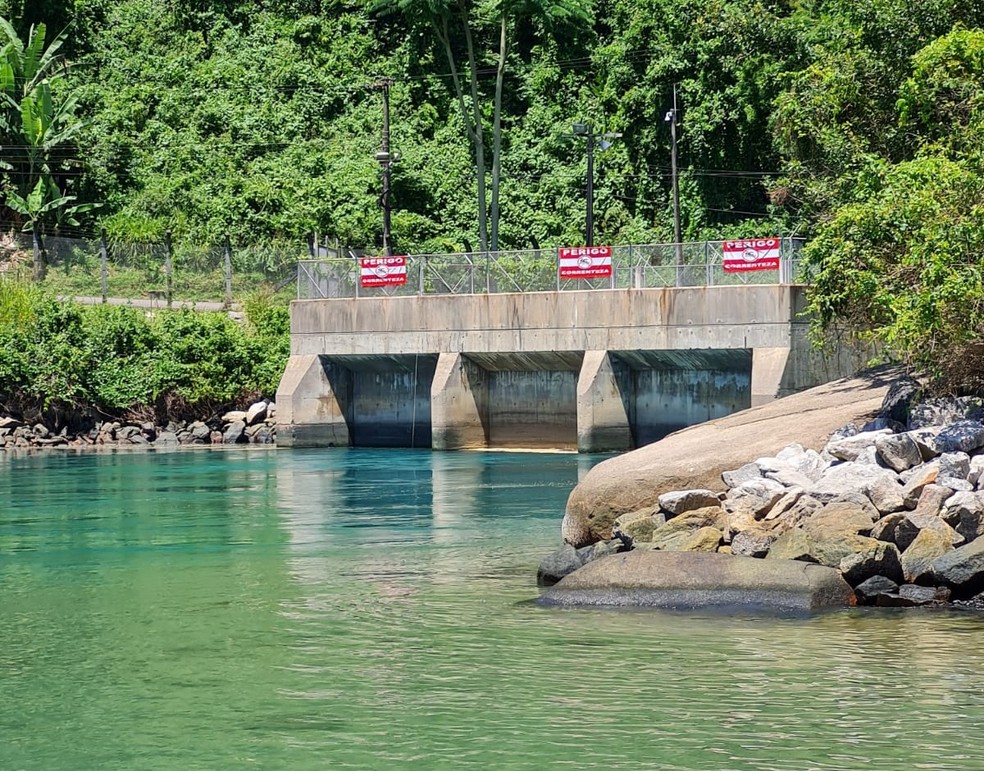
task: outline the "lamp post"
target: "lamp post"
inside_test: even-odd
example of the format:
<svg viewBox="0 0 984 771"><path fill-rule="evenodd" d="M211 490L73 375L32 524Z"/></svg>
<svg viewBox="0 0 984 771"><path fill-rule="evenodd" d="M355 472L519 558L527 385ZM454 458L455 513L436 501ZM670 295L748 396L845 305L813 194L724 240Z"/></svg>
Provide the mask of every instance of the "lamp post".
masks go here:
<svg viewBox="0 0 984 771"><path fill-rule="evenodd" d="M597 139L597 147L603 151L611 147L610 139L621 137L622 133L607 133L598 135L594 134L591 124L575 123L572 127L572 137L577 138L582 138L586 140L587 165L586 184L586 207L585 246L593 246L593 157Z"/></svg>

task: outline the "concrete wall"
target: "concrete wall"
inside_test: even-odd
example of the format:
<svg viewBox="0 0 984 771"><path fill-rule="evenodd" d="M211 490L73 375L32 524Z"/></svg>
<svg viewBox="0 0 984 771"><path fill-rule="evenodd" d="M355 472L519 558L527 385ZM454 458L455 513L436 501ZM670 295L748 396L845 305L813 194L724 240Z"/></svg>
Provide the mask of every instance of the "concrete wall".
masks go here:
<svg viewBox="0 0 984 771"><path fill-rule="evenodd" d="M291 359L278 393L279 444L428 445L441 449L489 446L578 447L581 451L620 450L652 441L672 431L855 372L865 357L843 346L834 346L834 356L821 356L808 347L803 286L751 286L471 295L447 295L296 301L291 308Z"/></svg>

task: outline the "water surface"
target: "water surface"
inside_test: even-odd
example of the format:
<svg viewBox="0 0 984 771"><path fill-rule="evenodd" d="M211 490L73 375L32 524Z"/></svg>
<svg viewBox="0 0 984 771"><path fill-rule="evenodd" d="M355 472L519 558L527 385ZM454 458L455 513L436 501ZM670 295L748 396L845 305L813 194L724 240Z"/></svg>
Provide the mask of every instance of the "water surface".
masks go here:
<svg viewBox="0 0 984 771"><path fill-rule="evenodd" d="M984 616L961 611L846 611L805 619L548 609L533 606L535 563L558 542L560 519L568 492L593 460L569 454L450 453L338 449L321 451L228 450L0 457L0 769L646 768L659 769L984 769Z"/></svg>

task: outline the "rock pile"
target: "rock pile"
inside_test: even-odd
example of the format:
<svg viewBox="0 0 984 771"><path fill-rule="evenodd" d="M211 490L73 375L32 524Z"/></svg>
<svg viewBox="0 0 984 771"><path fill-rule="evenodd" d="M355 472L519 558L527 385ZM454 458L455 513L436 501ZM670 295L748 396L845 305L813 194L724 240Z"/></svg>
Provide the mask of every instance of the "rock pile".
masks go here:
<svg viewBox="0 0 984 771"><path fill-rule="evenodd" d="M260 400L243 411L230 411L214 421L171 421L165 425L156 425L152 422L132 423L116 421L93 422L82 431L70 432L66 426L57 431L41 422L31 425L11 416L0 417L0 450L25 450L48 447L73 449L97 446L169 446L192 445L269 444L275 443L275 403Z"/></svg>
<svg viewBox="0 0 984 771"><path fill-rule="evenodd" d="M931 404L913 408L906 426L884 417L860 428L852 424L834 433L820 452L790 444L773 457L763 457L721 475L727 490L691 489L661 494L656 505L621 515L614 523L612 541L577 549L567 546L542 562L538 581L548 586L599 554L633 549L716 552L769 559L798 560L837 568L855 591L860 605L909 606L964 600L980 605L984 582L984 429L981 410L971 403L954 406L953 399L944 408ZM942 418L955 420L944 425L930 424Z"/></svg>

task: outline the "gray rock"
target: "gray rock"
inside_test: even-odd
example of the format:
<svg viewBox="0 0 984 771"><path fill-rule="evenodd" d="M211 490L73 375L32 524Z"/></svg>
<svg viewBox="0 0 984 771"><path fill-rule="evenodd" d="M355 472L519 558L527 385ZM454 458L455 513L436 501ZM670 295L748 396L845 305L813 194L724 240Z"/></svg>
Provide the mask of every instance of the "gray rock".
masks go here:
<svg viewBox="0 0 984 771"><path fill-rule="evenodd" d="M745 530L733 536L731 542L731 551L735 556L758 557L765 557L776 538L775 534L769 531L761 530Z"/></svg>
<svg viewBox="0 0 984 771"><path fill-rule="evenodd" d="M540 561L537 573L537 586L553 586L564 577L580 567L584 564L574 547L566 544Z"/></svg>
<svg viewBox="0 0 984 771"><path fill-rule="evenodd" d="M247 414L246 411L238 410L234 410L226 413L220 418L223 423L233 423L241 421L245 423Z"/></svg>
<svg viewBox="0 0 984 771"><path fill-rule="evenodd" d="M906 428L904 424L886 417L876 417L876 418L864 424L861 428L862 433L882 430L886 429L894 433L900 433L904 432Z"/></svg>
<svg viewBox="0 0 984 771"><path fill-rule="evenodd" d="M828 443L856 436L860 431L859 427L854 423L848 423L832 432L828 439Z"/></svg>
<svg viewBox="0 0 984 771"><path fill-rule="evenodd" d="M265 419L267 412L267 405L265 402L261 401L253 404L247 409L245 416L245 421L248 427Z"/></svg>
<svg viewBox="0 0 984 771"><path fill-rule="evenodd" d="M270 426L264 424L251 437L251 441L256 444L261 444L265 445L274 443L275 439L274 429Z"/></svg>
<svg viewBox="0 0 984 771"><path fill-rule="evenodd" d="M869 605L877 605L879 597L884 597L897 598L898 592L898 584L885 576L876 575L869 578L855 587L855 592L860 604Z"/></svg>
<svg viewBox="0 0 984 771"><path fill-rule="evenodd" d="M859 453L853 462L859 464L879 466L880 465L876 448L875 446L869 446Z"/></svg>
<svg viewBox="0 0 984 771"><path fill-rule="evenodd" d="M930 514L921 514L909 513L905 515L909 521L921 530L932 530L942 535L954 546L964 543L964 537L957 532L938 516Z"/></svg>
<svg viewBox="0 0 984 771"><path fill-rule="evenodd" d="M961 596L968 596L979 593L984 587L984 539L978 539L974 541L948 552L933 563L933 571L937 581L948 586Z"/></svg>
<svg viewBox="0 0 984 771"><path fill-rule="evenodd" d="M127 440L129 443L139 445L145 445L150 443L149 439L141 433L138 432L131 435Z"/></svg>
<svg viewBox="0 0 984 771"><path fill-rule="evenodd" d="M163 431L158 433L155 442L156 445L175 445L179 443L179 439L176 433L168 431Z"/></svg>
<svg viewBox="0 0 984 771"><path fill-rule="evenodd" d="M875 523L870 532L870 536L883 541L894 543L900 551L904 551L913 541L921 530L911 521L905 513L893 513L883 517Z"/></svg>
<svg viewBox="0 0 984 771"><path fill-rule="evenodd" d="M934 517L938 517L942 511L945 501L952 496L953 491L946 487L933 483L923 487L913 513L915 515L930 515Z"/></svg>
<svg viewBox="0 0 984 771"><path fill-rule="evenodd" d="M188 428L193 438L199 440L206 441L210 438L211 430L204 422L198 421L194 421Z"/></svg>
<svg viewBox="0 0 984 771"><path fill-rule="evenodd" d="M939 474L943 477L949 477L964 480L968 479L970 468L970 457L967 453L961 452L948 452L940 455L937 460L939 467Z"/></svg>
<svg viewBox="0 0 984 771"><path fill-rule="evenodd" d="M777 482L787 489L791 488L804 489L810 487L816 481L790 466L786 466L774 471L769 471L764 474L765 478L770 479Z"/></svg>
<svg viewBox="0 0 984 771"><path fill-rule="evenodd" d="M907 434L894 435L880 436L876 441L875 445L878 456L883 465L895 471L900 472L924 462L919 447L913 438Z"/></svg>
<svg viewBox="0 0 984 771"><path fill-rule="evenodd" d="M737 487L745 482L754 480L762 477L762 473L758 465L754 463L748 463L737 469L729 471L722 472L721 477L725 485L729 488Z"/></svg>
<svg viewBox="0 0 984 771"><path fill-rule="evenodd" d="M920 466L913 470L915 473L909 475L902 489L902 495L907 508L912 509L917 505L923 490L926 486L934 483L939 475L939 464L934 461Z"/></svg>
<svg viewBox="0 0 984 771"><path fill-rule="evenodd" d="M237 420L229 424L221 435L221 443L226 444L234 444L240 442L244 434L245 426L245 421L241 420Z"/></svg>
<svg viewBox="0 0 984 771"><path fill-rule="evenodd" d="M957 531L968 542L984 536L984 495L978 492L957 492L946 501L940 515L943 520Z"/></svg>
<svg viewBox="0 0 984 771"><path fill-rule="evenodd" d="M815 537L824 537L841 533L866 534L870 532L877 517L877 512L867 499L857 493L844 498L836 499L826 504L810 518L803 521L800 527Z"/></svg>
<svg viewBox="0 0 984 771"><path fill-rule="evenodd" d="M764 516L787 492L786 488L781 484L773 480L763 478L743 483L728 491L725 501L726 505L730 511L746 510L751 512L757 517Z"/></svg>
<svg viewBox="0 0 984 771"><path fill-rule="evenodd" d="M874 544L855 553L844 556L839 565L839 569L849 584L855 587L864 581L877 575L883 576L898 582L903 581L903 572L897 547L893 544L882 541L875 541Z"/></svg>
<svg viewBox="0 0 984 771"><path fill-rule="evenodd" d="M970 466L967 480L976 487L974 489L979 489L980 480L984 471L984 453L970 457Z"/></svg>
<svg viewBox="0 0 984 771"><path fill-rule="evenodd" d="M854 605L854 592L836 570L813 565L776 560L763 560L722 554L633 551L596 560L569 575L541 595L540 602L551 605L580 606L652 607L683 609L704 608L748 608L765 609L775 612L802 612Z"/></svg>
<svg viewBox="0 0 984 771"><path fill-rule="evenodd" d="M660 512L658 507L646 507L646 508L620 515L613 524L612 538L618 538L630 547L639 542L651 542L654 530L666 523L665 516Z"/></svg>
<svg viewBox="0 0 984 771"><path fill-rule="evenodd" d="M823 501L828 501L850 492L858 492L867 495L878 509L883 512L884 501L881 505L870 494L875 488L891 491L897 490L900 497L902 492L894 472L877 466L848 463L843 463L829 468L825 471L819 481L807 490L808 494ZM890 497L889 493L881 493L882 497Z"/></svg>
<svg viewBox="0 0 984 771"><path fill-rule="evenodd" d="M965 480L951 477L939 476L935 484L948 489L952 492L962 491L967 492L973 491L974 487L972 484Z"/></svg>
<svg viewBox="0 0 984 771"><path fill-rule="evenodd" d="M922 388L916 379L906 376L896 380L890 387L878 412L878 416L887 418L904 424L908 421L912 407L916 404Z"/></svg>
<svg viewBox="0 0 984 771"><path fill-rule="evenodd" d="M717 505L721 504L717 494L708 489L693 489L664 493L658 497L658 505L671 516L677 516L686 512Z"/></svg>
<svg viewBox="0 0 984 771"><path fill-rule="evenodd" d="M948 601L950 597L950 591L945 587L921 586L910 584L905 584L899 587L898 594L900 602L900 606L909 607L940 604Z"/></svg>
<svg viewBox="0 0 984 771"><path fill-rule="evenodd" d="M704 543L709 534L704 533L695 540L695 533L708 527L718 531L718 540L723 539L723 533L729 529L728 514L719 506L712 506L684 513L671 519L653 531L651 538L652 548L673 551L692 550L696 542Z"/></svg>
<svg viewBox="0 0 984 771"><path fill-rule="evenodd" d="M917 536L901 556L901 564L905 580L915 584L926 577L933 578L933 563L953 548L949 538L937 531L925 529L919 531Z"/></svg>
<svg viewBox="0 0 984 771"><path fill-rule="evenodd" d="M860 433L849 437L829 441L825 448L828 453L838 459L846 461L854 461L862 451L870 447L874 446L878 437L892 434L887 430Z"/></svg>
<svg viewBox="0 0 984 771"><path fill-rule="evenodd" d="M46 439L51 437L51 433L47 426L41 423L37 423L37 424L33 426L33 432L34 436L40 439Z"/></svg>
<svg viewBox="0 0 984 771"><path fill-rule="evenodd" d="M968 452L984 446L984 426L978 420L964 420L947 425L935 436L934 443L936 449L940 454L957 451Z"/></svg>
<svg viewBox="0 0 984 771"><path fill-rule="evenodd" d="M984 417L980 399L973 397L943 397L922 401L912 406L908 423L909 429L924 427L942 426L959 421L972 420L978 420Z"/></svg>

